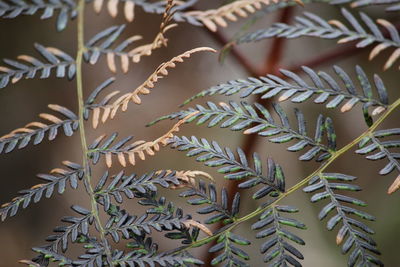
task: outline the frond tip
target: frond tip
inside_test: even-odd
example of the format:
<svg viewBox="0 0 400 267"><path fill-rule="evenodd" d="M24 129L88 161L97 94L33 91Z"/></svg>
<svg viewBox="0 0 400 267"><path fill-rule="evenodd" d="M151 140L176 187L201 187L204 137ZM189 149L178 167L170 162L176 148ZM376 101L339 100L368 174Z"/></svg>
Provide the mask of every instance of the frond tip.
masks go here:
<svg viewBox="0 0 400 267"><path fill-rule="evenodd" d="M164 146L168 144L169 140L176 134L174 133L179 131L179 127L189 119L197 113L195 111L176 123L167 133L153 141L137 141L129 145L125 145L132 138L131 136L124 139L112 146L111 145L116 138L118 134L114 134L110 137L106 139L104 135L96 139L89 147L89 157L92 158L94 165L99 161L101 155L105 155L106 164L109 169L112 165L112 157L117 156L119 162L124 168L127 164L127 157L129 163L134 166L136 163L136 156L143 160L146 158L146 154L150 156L154 155L156 151L160 151L160 146Z"/></svg>
<svg viewBox="0 0 400 267"><path fill-rule="evenodd" d="M119 95L119 91L114 91L106 95L100 103L96 104L94 102L97 96L112 83L114 82L115 78L110 78L95 89L86 102L85 106L86 110L86 118L89 118L89 111L93 112L92 121L93 128L97 128L101 118L102 123L106 122L109 118L113 119L119 110L126 111L130 102L140 105L142 101L140 96L149 94L150 90L154 88L156 83L161 79L167 76L170 68L175 68L177 63L183 63L185 58L189 58L192 54L205 51L208 52L217 52L213 49L208 47L199 47L185 52L160 65L142 84L129 93Z"/></svg>
<svg viewBox="0 0 400 267"><path fill-rule="evenodd" d="M64 120L51 114L45 113L39 114L39 117L47 121L47 124L42 122L32 122L21 128L16 129L10 133L1 137L0 138L0 153L8 153L12 151L17 147L20 149L24 148L33 140L33 144L36 145L42 142L47 132L49 140L54 140L58 134L61 127L66 136L72 136L73 134L79 127L78 118L73 112L66 108L58 105L51 104L47 106L52 110L66 117Z"/></svg>
<svg viewBox="0 0 400 267"><path fill-rule="evenodd" d="M5 87L10 83L8 82L15 83L23 78L30 79L35 77L41 71L40 79L48 78L54 69L56 72L56 77L66 77L70 80L74 78L76 71L75 61L71 56L56 48L50 47L45 47L39 44L35 44L35 48L46 61L42 61L29 55L21 55L17 57L18 61L8 59L4 59L4 62L9 66L0 66L0 89Z"/></svg>
<svg viewBox="0 0 400 267"><path fill-rule="evenodd" d="M70 184L71 188L76 189L78 186L78 180L82 179L84 174L83 167L76 163L68 161L63 161L63 165L67 168L65 169L57 168L50 171L50 174L38 174L37 177L42 180L47 182L35 185L29 189L19 191L20 195L13 199L8 203L1 205L0 210L0 217L3 222L7 217L14 216L17 212L21 205L23 209L33 202L35 203L39 202L44 195L47 198L49 198L53 195L55 188L58 188L57 191L60 194L64 193L67 184Z"/></svg>
<svg viewBox="0 0 400 267"><path fill-rule="evenodd" d="M370 135L361 140L359 144L359 148L355 153L362 155L366 155L366 159L371 160L376 160L387 159L388 162L379 172L380 175L387 175L395 171L398 176L388 190L388 194L392 194L400 188L400 160L400 154L395 151L392 151L392 149L400 147L400 140L393 139L391 140L387 138L400 135L400 128L394 128L390 129L379 130L374 132Z"/></svg>

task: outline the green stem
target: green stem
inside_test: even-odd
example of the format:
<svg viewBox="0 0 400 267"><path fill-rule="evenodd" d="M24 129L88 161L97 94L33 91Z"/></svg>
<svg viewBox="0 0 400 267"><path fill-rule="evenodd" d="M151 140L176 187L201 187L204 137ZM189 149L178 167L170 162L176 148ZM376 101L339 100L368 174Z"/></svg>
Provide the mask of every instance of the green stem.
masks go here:
<svg viewBox="0 0 400 267"><path fill-rule="evenodd" d="M338 158L360 142L363 138L368 136L375 131L378 126L400 105L400 98L390 105L385 113L369 128L366 131L351 142L336 152L332 152L332 156L317 169L312 173L295 185L283 193L280 193L278 197L276 197L274 201L265 207L261 208L261 206L254 211L238 219L229 226L222 231L218 232L212 236L204 238L193 243L188 246L182 248L173 252L175 254L194 247L198 247L204 244L208 243L229 231L232 231L236 226L257 216L286 197L304 186L314 177L320 174Z"/></svg>
<svg viewBox="0 0 400 267"><path fill-rule="evenodd" d="M78 5L77 32L78 50L76 58L76 80L77 94L79 109L79 128L81 143L83 164L85 172L84 180L86 188L90 198L91 204L91 212L95 220L100 236L102 242L104 246L105 251L109 265L112 263L112 256L107 240L105 236L106 231L105 231L100 219L98 207L96 200L96 194L95 194L92 186L91 181L90 165L87 157L88 153L88 148L86 138L84 123L84 111L85 107L83 95L83 81L82 77L83 75L82 68L83 54L85 50L84 37L84 16L85 0L79 0Z"/></svg>

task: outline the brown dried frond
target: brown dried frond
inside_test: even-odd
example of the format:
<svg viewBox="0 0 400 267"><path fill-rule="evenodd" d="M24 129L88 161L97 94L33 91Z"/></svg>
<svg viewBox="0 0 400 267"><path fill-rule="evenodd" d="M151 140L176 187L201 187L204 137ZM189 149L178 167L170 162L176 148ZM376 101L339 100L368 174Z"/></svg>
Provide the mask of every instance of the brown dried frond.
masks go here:
<svg viewBox="0 0 400 267"><path fill-rule="evenodd" d="M25 264L29 266L30 267L41 267L41 265L37 263L30 260L19 260L18 262L22 264Z"/></svg>
<svg viewBox="0 0 400 267"><path fill-rule="evenodd" d="M206 172L195 170L191 170L183 171L185 170L179 171L165 170L161 170L156 172L158 174L165 171L168 174L174 173L177 178L183 183L179 185L172 185L168 188L173 189L179 189L181 188L195 186L196 184L196 179L194 179L198 176L201 176L209 180L214 182L215 181L213 177L209 174Z"/></svg>
<svg viewBox="0 0 400 267"><path fill-rule="evenodd" d="M172 137L174 137L174 133L179 131L179 127L184 123L190 118L199 112L193 112L181 120L176 123L169 131L160 137L153 141L148 141L148 142L141 140L142 141L137 141L133 144L133 148L129 150L116 152L117 151L108 151L104 153L107 167L110 168L112 167L112 156L116 155L119 163L124 167L126 166L128 161L132 166L136 165L136 155L142 160L146 160L146 155L153 156L155 152L159 151L161 146L165 146Z"/></svg>
<svg viewBox="0 0 400 267"><path fill-rule="evenodd" d="M150 89L154 88L156 82L160 79L164 78L169 74L167 69L176 67L176 63L180 63L184 61L184 58L189 58L192 54L203 51L214 52L217 51L213 49L208 47L200 47L185 52L177 56L168 61L163 63L139 86L131 92L120 96L116 99L113 103L100 106L93 108L92 124L95 129L98 125L101 118L102 123L106 122L106 120L110 118L113 119L120 108L123 112L127 110L128 106L131 101L136 104L141 104L141 100L140 95L146 95L150 93ZM102 102L107 104L110 100L110 99L117 95L120 91L114 91L107 95Z"/></svg>
<svg viewBox="0 0 400 267"><path fill-rule="evenodd" d="M388 194L393 194L395 192L399 189L400 189L400 174L395 180L391 186L390 186L388 190Z"/></svg>
<svg viewBox="0 0 400 267"><path fill-rule="evenodd" d="M106 9L111 17L115 18L118 14L119 13L118 8L118 6L122 1L124 6L123 11L125 19L129 22L133 21L135 17L135 9L136 5L134 1L132 0L127 0L123 1L117 0L108 0ZM96 13L100 13L103 7L104 1L105 0L94 0L93 3L93 7ZM166 10L168 7L168 11L175 5L180 5L186 3L182 1L177 1L169 0L167 1ZM169 8L168 5L172 5Z"/></svg>
<svg viewBox="0 0 400 267"><path fill-rule="evenodd" d="M211 230L205 225L191 219L187 220L182 223L188 228L194 227L198 228L202 231L209 236L212 236L213 234Z"/></svg>
<svg viewBox="0 0 400 267"><path fill-rule="evenodd" d="M257 10L262 8L263 4L268 5L282 1L282 0L240 0L233 2L216 9L212 9L204 11L190 11L185 13L186 15L191 16L197 19L203 23L209 30L215 32L218 26L224 27L228 24L226 20L233 21L237 21L237 16L243 17L247 17L249 13L253 13ZM300 0L295 1L302 4ZM284 0L283 1L288 1Z"/></svg>
<svg viewBox="0 0 400 267"><path fill-rule="evenodd" d="M150 56L152 53L152 51L167 45L168 39L164 36L168 30L177 26L177 24L168 24L171 22L173 14L170 12L174 4L174 0L168 0L166 7L160 26L159 32L154 39L152 43L140 46L135 48L128 53L129 57L132 57L132 61L135 63L139 62L142 56Z"/></svg>

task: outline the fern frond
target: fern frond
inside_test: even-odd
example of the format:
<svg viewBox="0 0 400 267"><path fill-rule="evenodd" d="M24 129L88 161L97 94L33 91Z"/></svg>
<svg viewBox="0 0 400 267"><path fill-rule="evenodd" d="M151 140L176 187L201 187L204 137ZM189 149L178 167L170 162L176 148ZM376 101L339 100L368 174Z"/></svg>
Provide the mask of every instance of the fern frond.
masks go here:
<svg viewBox="0 0 400 267"><path fill-rule="evenodd" d="M341 222L342 226L338 232L336 239L337 246L342 244L342 251L344 255L352 250L349 257L348 264L349 267L358 266L371 266L371 264L383 267L383 263L373 254L380 254L376 247L376 242L367 234L372 234L375 232L365 224L357 219L359 218L371 221L376 219L367 213L346 205L346 203L364 207L366 203L355 198L336 193L337 190L354 191L358 191L362 190L359 186L347 183L356 179L355 177L337 173L324 173L314 177L309 183L309 186L303 189L304 192L311 193L322 190L312 196L310 200L314 203L327 198L329 202L321 211L318 216L321 221L334 211L338 213L330 218L327 223L328 230L332 230ZM355 215L352 217L349 215Z"/></svg>
<svg viewBox="0 0 400 267"><path fill-rule="evenodd" d="M256 238L262 238L269 237L269 239L261 245L261 253L266 254L264 258L264 262L271 263L271 266L285 266L292 265L297 267L301 265L298 260L305 259L301 252L288 242L286 240L291 241L299 245L305 245L305 242L301 238L287 230L284 226L288 226L300 229L306 229L306 226L302 223L292 218L288 218L281 215L281 213L294 213L299 212L297 208L290 206L273 205L273 206L262 213L259 220L251 226L253 230L262 230L257 233ZM264 230L263 228L267 226Z"/></svg>
<svg viewBox="0 0 400 267"><path fill-rule="evenodd" d="M281 123L277 123L266 109L261 105L256 103L254 107L245 102L240 105L230 100L229 105L225 103L221 103L217 105L211 102L207 103L208 108L198 105L194 108L178 112L162 117L151 124L164 119L180 119L196 111L199 112L186 121L189 122L197 120L197 124L205 124L208 120L208 127L213 127L219 124L221 128L225 128L230 127L230 130L237 131L247 129L242 133L247 134L257 133L259 136L268 137L270 142L277 143L286 143L296 139L298 142L287 149L296 152L304 149L308 146L312 147L298 159L307 161L316 158L317 161L322 161L330 157L332 152L336 150L336 136L334 132L332 120L329 118L324 118L321 114L318 118L314 139L308 136L307 134L304 116L299 110L295 109L298 126L297 130L291 127L287 115L279 105L273 104L274 110L280 119ZM326 131L327 135L327 146L321 142Z"/></svg>
<svg viewBox="0 0 400 267"><path fill-rule="evenodd" d="M190 256L174 255L167 255L162 253L158 254L149 254L143 255L138 253L134 251L124 254L120 251L114 254L113 261L113 265L118 266L168 266L165 264L169 264L171 266L186 266L186 264L205 264L200 260Z"/></svg>
<svg viewBox="0 0 400 267"><path fill-rule="evenodd" d="M44 62L31 56L25 55L21 55L17 57L18 61L7 59L2 60L9 66L0 66L0 89L5 87L10 83L8 82L16 83L22 78L30 79L35 77L41 71L40 79L48 78L51 74L52 70L56 70L56 77L63 78L61 77L66 77L70 80L74 78L76 71L75 61L72 57L56 48L50 47L45 47L39 44L35 44L35 48L46 61Z"/></svg>
<svg viewBox="0 0 400 267"><path fill-rule="evenodd" d="M114 91L106 95L99 104L94 104L94 102L99 93L112 83L116 79L110 78L95 89L86 102L85 106L86 110L86 118L88 118L89 109L93 112L92 122L93 128L97 128L101 117L101 121L102 123L106 122L109 118L113 119L119 110L126 111L130 102L137 104L141 104L141 95L145 95L149 94L151 89L155 87L155 83L169 74L168 72L170 68L175 68L177 63L183 62L185 58L189 58L192 54L203 51L212 52L217 52L213 49L208 47L199 47L185 52L160 65L142 84L129 93L118 95L120 91Z"/></svg>
<svg viewBox="0 0 400 267"><path fill-rule="evenodd" d="M366 155L366 158L370 160L380 160L386 158L389 162L379 172L380 175L387 175L391 173L395 170L397 171L397 177L392 185L388 188L388 194L392 194L400 188L400 163L399 161L400 157L400 153L393 152L388 149L400 147L400 140L387 140L385 141L381 139L387 138L398 135L400 135L400 128L395 128L391 129L380 130L373 133L369 136L364 138L359 144L359 148L355 153L362 155ZM380 150L377 153L376 150Z"/></svg>
<svg viewBox="0 0 400 267"><path fill-rule="evenodd" d="M217 240L217 244L213 246L209 249L209 253L213 253L221 251L223 252L220 254L211 261L211 265L215 266L224 262L224 266L244 266L242 267L251 266L241 260L249 260L249 255L244 251L235 245L247 246L251 244L250 241L238 235L229 231L219 236Z"/></svg>
<svg viewBox="0 0 400 267"><path fill-rule="evenodd" d="M239 212L240 200L240 194L237 192L233 198L231 207L228 206L228 194L226 189L224 187L221 191L221 197L220 204L217 198L218 193L214 184L208 184L208 191L205 182L200 179L198 186L195 185L191 186L188 190L184 191L179 194L180 197L197 197L195 198L190 198L187 202L192 205L208 205L205 207L203 207L197 210L197 213L202 214L208 214L212 213L214 214L204 220L204 224L213 224L219 222L223 222L224 224L228 224L234 221Z"/></svg>
<svg viewBox="0 0 400 267"><path fill-rule="evenodd" d="M21 0L17 1L13 0L2 0L0 3L0 18L13 19L21 15L34 15L39 12L42 12L41 19L47 19L53 17L55 12L59 12L56 21L56 27L58 31L62 31L66 28L68 21L74 19L77 15L77 3L73 0L52 0L48 1L44 0Z"/></svg>
<svg viewBox="0 0 400 267"><path fill-rule="evenodd" d="M60 246L62 252L66 252L68 248L68 244L69 238L73 243L77 242L81 235L88 235L89 231L89 227L93 222L93 215L88 211L78 206L72 206L71 209L84 216L82 217L77 217L71 216L63 217L60 221L70 224L66 226L59 226L54 229L55 234L47 237L46 241L50 242L51 250L57 252Z"/></svg>
<svg viewBox="0 0 400 267"><path fill-rule="evenodd" d="M113 177L112 181L106 188L105 185L108 179L109 181L109 174L107 170L102 177L94 190L94 192L97 198L102 198L105 211L109 210L111 203L111 198L114 198L117 203L123 203L123 195L130 199L134 198L138 192L145 193L149 191L157 192L157 186L160 186L164 188L168 188L172 186L179 186L182 184L177 176L177 171L161 171L148 173L140 176L133 174L128 176L122 171Z"/></svg>
<svg viewBox="0 0 400 267"><path fill-rule="evenodd" d="M227 21L237 21L237 16L243 17L247 17L249 14L253 13L257 10L261 9L264 5L268 5L279 2L279 0L239 0L225 5L217 9L212 9L204 11L192 11L186 12L186 15L193 17L197 20L204 24L209 30L215 32L218 26L225 27L227 26Z"/></svg>
<svg viewBox="0 0 400 267"><path fill-rule="evenodd" d="M106 164L109 169L112 165L112 157L116 155L121 166L125 167L127 163L126 156L129 162L133 167L136 163L136 156L145 161L146 154L150 156L154 155L158 151L160 150L160 146L165 146L168 142L168 140L174 136L175 132L179 132L179 127L197 113L195 112L190 114L178 122L165 134L153 141L148 141L148 142L141 140L128 145L125 145L132 139L132 135L120 141L111 147L111 144L116 140L117 134L115 133L105 140L105 134L96 139L89 147L88 155L92 160L95 165L99 160L101 155L105 156Z"/></svg>
<svg viewBox="0 0 400 267"><path fill-rule="evenodd" d="M78 256L78 260L74 260L72 266L80 266L84 267L88 266L92 267L96 266L99 267L103 265L105 260L104 261L105 251L105 245L98 242L96 241L92 241L94 242L90 242L86 248L85 254ZM106 263L110 265L110 264L107 259Z"/></svg>
<svg viewBox="0 0 400 267"><path fill-rule="evenodd" d="M51 104L47 106L52 110L64 115L67 119L61 119L51 114L43 113L39 114L39 117L47 121L48 124L41 122L32 122L26 125L22 128L15 129L10 133L1 137L0 138L0 153L8 153L12 151L17 147L20 149L24 148L33 140L33 144L36 145L42 142L47 132L49 140L54 140L56 137L60 128L61 128L66 136L72 136L73 134L79 127L78 118L73 112L66 108L58 105Z"/></svg>
<svg viewBox="0 0 400 267"><path fill-rule="evenodd" d="M385 9L387 10L385 11L400 11L400 0L335 0L330 3L332 4L340 4L351 3L351 7L355 8L373 5L391 5Z"/></svg>
<svg viewBox="0 0 400 267"><path fill-rule="evenodd" d="M312 13L305 12L303 17L296 17L296 25L290 25L283 23L275 23L272 27L254 32L246 35L239 39L237 43L244 43L258 41L267 38L275 37L290 38L297 38L303 36L307 36L328 39L335 39L340 38L337 43L345 43L353 41L358 41L355 47L362 48L374 43L377 43L370 53L369 58L371 60L384 50L388 48L394 48L394 50L384 66L384 70L389 69L400 57L400 35L398 29L391 23L383 19L378 19L376 24L369 16L362 12L359 13L362 21L367 27L369 32L367 32L357 19L346 9L342 8L342 14L347 21L351 25L352 29L350 29L340 21L334 20L327 21ZM389 36L385 37L384 33L379 29L377 23L389 32Z"/></svg>
<svg viewBox="0 0 400 267"><path fill-rule="evenodd" d="M53 262L57 262L59 266L73 266L73 260L57 252L55 252L48 248L42 247L35 247L31 249L36 253L37 253L42 257L40 258L45 258L47 263L50 259ZM30 267L41 267L44 265L35 262L33 261L25 260L21 260L20 263L25 264L26 264Z"/></svg>
<svg viewBox="0 0 400 267"><path fill-rule="evenodd" d="M129 215L128 213L124 213L121 217L115 218L111 218L106 226L106 233L112 236L113 240L117 243L121 240L120 236L126 239L130 239L131 233L140 236L144 234L151 234L151 228L159 232L166 231L179 230L185 227L187 222L191 218L186 215L184 217L181 211L174 214L164 215L158 214L151 217L147 214L145 214L139 217L134 215Z"/></svg>
<svg viewBox="0 0 400 267"><path fill-rule="evenodd" d="M240 184L239 187L248 188L261 183L265 186L264 192L267 194L275 191L282 192L285 190L284 176L275 172L281 170L279 166L276 170L269 169L268 175L264 175L262 169L262 164L258 155L254 152L253 157L254 167L250 166L246 157L242 149L237 148L238 159L234 154L231 149L227 148L223 150L215 140L211 144L205 139L198 140L194 135L190 139L186 137L179 137L175 136L170 141L171 147L179 150L180 151L188 151L186 155L189 157L197 156L196 161L203 162L206 166L213 167L219 167L218 172L225 174L223 178L230 180L239 180L250 177L253 184L249 185L246 181Z"/></svg>
<svg viewBox="0 0 400 267"><path fill-rule="evenodd" d="M35 203L39 202L43 196L50 198L53 194L56 187L59 194L63 194L68 183L70 184L71 188L76 189L78 186L78 180L82 179L84 172L83 167L78 164L67 161L62 161L63 165L68 169L63 169L57 168L50 171L50 174L38 174L37 177L42 180L46 181L47 183L38 184L33 186L29 189L20 191L18 196L13 199L8 203L1 205L0 210L0 217L3 222L7 217L13 217L17 212L21 205L24 210L32 201Z"/></svg>
<svg viewBox="0 0 400 267"><path fill-rule="evenodd" d="M364 112L368 112L368 107L374 107L371 115L377 115L385 110L389 103L387 91L381 79L378 75L374 75L374 84L378 98L373 96L373 87L366 74L360 66L356 66L357 81L362 90L362 94L358 92L356 84L344 70L337 66L333 67L336 77L322 71L317 72L303 65L302 69L307 76L311 79L312 83L308 83L303 79L293 72L286 70L279 70L286 80L274 75L268 75L264 77L233 80L226 83L215 86L205 90L192 97L184 102L184 105L200 97L216 95L216 94L230 96L239 93L242 99L251 95L261 95L262 100L272 98L280 94L278 101L285 101L289 99L294 103L301 103L308 100L312 97L316 97L313 102L319 104L326 103L326 108L336 108L343 103L340 112L346 112L354 108L358 103L362 103ZM287 79L294 82L290 84ZM341 81L341 85L336 81Z"/></svg>

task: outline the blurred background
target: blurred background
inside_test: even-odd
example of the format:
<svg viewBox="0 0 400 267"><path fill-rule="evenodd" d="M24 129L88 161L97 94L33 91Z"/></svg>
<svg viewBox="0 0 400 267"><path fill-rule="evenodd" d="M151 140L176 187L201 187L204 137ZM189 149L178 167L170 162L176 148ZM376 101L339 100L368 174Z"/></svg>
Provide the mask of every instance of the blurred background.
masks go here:
<svg viewBox="0 0 400 267"><path fill-rule="evenodd" d="M120 112L114 119L94 130L88 125L88 142L105 133L118 132L121 138L131 135L137 140L153 140L168 131L174 122L166 121L149 128L144 126L157 117L179 110L178 105L201 90L228 80L248 77L247 71L230 54L223 64L219 63L217 54L200 53L173 68L168 77L160 81L150 95L143 97L141 106L130 104L128 112ZM378 218L376 222L367 224L376 230L375 238L383 254L381 258L387 267L399 266L397 258L400 236L400 215L398 211L400 200L397 194L389 196L385 192L395 178L394 174L384 177L378 176L378 170L384 166L386 161L370 162L350 151L329 167L328 172L341 172L358 177L357 184L363 187L363 191L355 194L359 199L367 201L369 205L365 210ZM18 259L30 259L34 254L29 248L45 244L44 240L60 222L63 216L74 215L69 206L76 204L88 208L88 199L81 185L78 190L67 189L64 194L40 201L0 224L0 267L18 266ZM61 134L53 142L45 141L37 146L30 145L25 149L0 156L1 177L0 184L0 202L4 203L16 196L17 192L40 182L34 175L48 172L53 168L60 167L63 160L81 162L79 133L68 138ZM23 80L0 91L1 136L32 121L37 121L39 113L48 112L47 104L59 104L77 112L75 80L71 82L64 79L51 78L43 80ZM69 23L67 29L60 33L55 32L55 19L40 20L38 16L21 16L17 20L0 19L0 58L14 59L21 54L38 56L33 47L33 43L56 47L72 55L76 53L76 20ZM318 222L317 215L323 205L310 203L310 196L299 190L284 200L283 204L294 204L301 210L295 217L307 225L308 231L296 231L306 242L306 246L300 249L305 257L304 266L322 266L327 267L346 266L347 256L341 255L340 250L335 244L336 229L332 233L326 230L326 221ZM180 22L179 27L168 32L169 42L168 47L157 50L151 57L144 57L140 63L132 66L127 74L117 74L117 81L107 90L131 91L143 82L159 64L187 50L206 45L220 50L221 44L205 29ZM338 138L338 146L342 147L363 132L366 128L359 106L350 112L343 114L336 110L331 111L308 101L296 106L304 112L311 133L319 112L333 118ZM265 159L271 157L284 168L288 188L297 183L318 167L317 163L297 161L299 154L286 152L287 145L277 145L253 135L256 140L255 150ZM398 88L398 71L395 67L383 73L382 68L388 54L383 54L371 62L367 61L369 48L336 61L327 62L315 68L332 73L331 65L337 64L354 76L354 64L360 64L371 75L378 72L385 82L392 102L400 96ZM142 174L149 171L163 169L190 170L203 170L213 175L219 185L227 183L214 169L205 167L180 152L165 148L155 156L126 169L126 173ZM298 64L334 48L335 41L306 38L286 42L281 67ZM232 148L243 146L246 137L240 133L218 128L209 129L192 124L182 127L180 135L201 137L218 141L220 145ZM145 41L151 41L159 28L160 16L147 14L137 7L135 21L127 26L123 38L136 34L143 35ZM121 15L113 20L104 10L99 15L95 14L89 4L86 9L85 40L109 26L126 23ZM113 75L108 69L104 57L95 66L84 64L84 88L86 96L98 85ZM240 50L256 66L264 65L272 41L263 41L258 43L239 46ZM262 263L262 257L257 250L261 241L254 238L255 233L249 228L254 219L235 230L251 240L257 248L243 247L251 256L251 267ZM326 4L311 4L304 7L295 7L294 12L299 15L304 11L314 11L324 18L341 18L339 7L333 7ZM178 197L176 191L162 191L168 199L199 218L191 207ZM280 12L264 15L251 29L266 27L276 21ZM243 192L241 214L245 214L256 207L248 192ZM375 7L364 10L374 18L387 17L396 19L396 14L385 14L382 8ZM243 19L222 30L228 38L234 35L247 20ZM382 127L398 127L399 110L391 115ZM204 1L199 1L198 7L202 9L219 6L223 1ZM171 248L171 243L155 232L154 238L160 242L160 250ZM140 213L143 209L130 200L124 206L133 213ZM95 181L107 169L102 161L96 167L94 173ZM226 97L201 98L195 103L227 101ZM291 116L295 105L285 101L282 105ZM202 259L207 254L203 247L193 252ZM122 168L115 163L111 173L118 173Z"/></svg>

